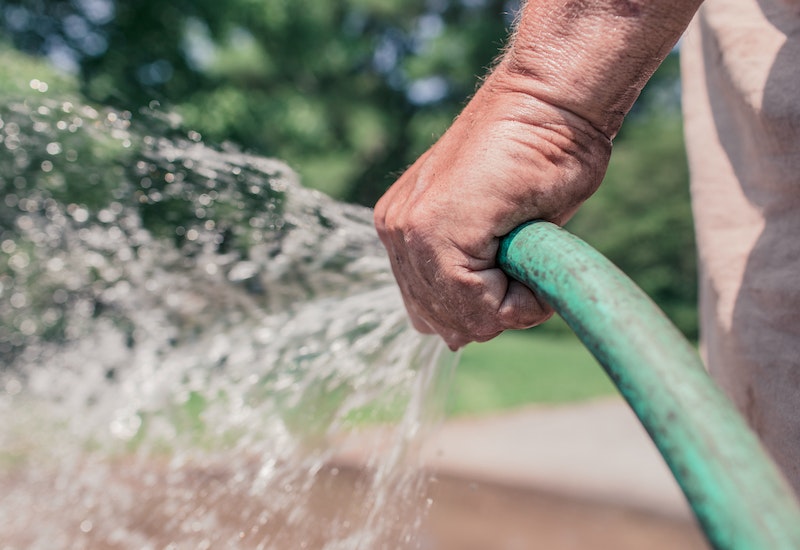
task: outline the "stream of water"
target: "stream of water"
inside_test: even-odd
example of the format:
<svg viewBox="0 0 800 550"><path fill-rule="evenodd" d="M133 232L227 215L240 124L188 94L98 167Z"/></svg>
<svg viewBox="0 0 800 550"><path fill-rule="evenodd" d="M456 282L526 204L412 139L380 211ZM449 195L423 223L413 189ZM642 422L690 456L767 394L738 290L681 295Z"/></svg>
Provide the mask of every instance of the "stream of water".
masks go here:
<svg viewBox="0 0 800 550"><path fill-rule="evenodd" d="M435 424L454 358L439 342L412 332L367 209L339 203L300 186L290 168L277 161L249 155L229 146L214 149L159 111L132 113L97 109L77 101L43 95L0 104L0 417L0 530L4 549L241 548L351 550L426 548L417 527L427 505L422 490L426 479L414 459L425 431Z"/></svg>

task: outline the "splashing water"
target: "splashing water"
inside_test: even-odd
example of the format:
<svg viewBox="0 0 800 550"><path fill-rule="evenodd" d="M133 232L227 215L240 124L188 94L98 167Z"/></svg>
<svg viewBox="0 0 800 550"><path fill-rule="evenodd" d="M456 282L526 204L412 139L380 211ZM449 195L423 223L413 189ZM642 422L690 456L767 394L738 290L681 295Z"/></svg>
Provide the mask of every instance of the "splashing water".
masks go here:
<svg viewBox="0 0 800 550"><path fill-rule="evenodd" d="M7 548L242 548L350 550L424 548L417 528L425 505L421 489L425 480L412 459L424 430L431 425L454 357L436 341L420 337L408 327L400 298L366 209L338 203L298 185L292 171L280 162L204 145L197 133L182 134L170 118L151 111L140 115L94 108L72 101L29 99L0 105L0 360L0 527ZM399 419L382 437L358 438L360 428L385 419Z"/></svg>

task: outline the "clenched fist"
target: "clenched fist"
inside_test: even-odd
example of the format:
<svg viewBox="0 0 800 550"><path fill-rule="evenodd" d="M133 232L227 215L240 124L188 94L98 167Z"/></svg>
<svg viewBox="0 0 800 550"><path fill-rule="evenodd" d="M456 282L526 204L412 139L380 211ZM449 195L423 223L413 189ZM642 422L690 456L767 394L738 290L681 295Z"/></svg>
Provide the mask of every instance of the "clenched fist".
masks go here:
<svg viewBox="0 0 800 550"><path fill-rule="evenodd" d="M507 329L526 328L542 322L551 316L551 309L522 284L506 277L495 262L500 238L525 221L541 218L562 225L599 185L606 170L611 147L610 139L581 117L540 100L514 84L521 77L507 72L502 64L490 76L442 138L400 177L375 206L375 222L380 237L389 252L391 263L413 325L419 332L439 333L453 350L473 341L487 341Z"/></svg>

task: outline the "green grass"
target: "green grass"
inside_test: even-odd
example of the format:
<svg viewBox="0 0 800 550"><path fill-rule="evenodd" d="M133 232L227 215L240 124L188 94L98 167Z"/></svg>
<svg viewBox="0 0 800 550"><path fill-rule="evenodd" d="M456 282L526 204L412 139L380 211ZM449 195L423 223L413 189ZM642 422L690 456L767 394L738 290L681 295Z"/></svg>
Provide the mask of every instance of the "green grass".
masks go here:
<svg viewBox="0 0 800 550"><path fill-rule="evenodd" d="M534 403L553 404L572 402L603 396L616 395L617 391L602 369L574 335L564 332L521 331L505 333L489 342L467 346L463 352L448 398L447 415L478 415Z"/></svg>

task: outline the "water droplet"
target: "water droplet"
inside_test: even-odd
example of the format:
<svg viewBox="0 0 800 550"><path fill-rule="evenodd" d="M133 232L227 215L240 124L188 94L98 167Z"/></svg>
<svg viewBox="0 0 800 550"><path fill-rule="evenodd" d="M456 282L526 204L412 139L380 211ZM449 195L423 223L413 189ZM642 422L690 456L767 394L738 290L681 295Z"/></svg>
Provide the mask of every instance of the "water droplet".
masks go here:
<svg viewBox="0 0 800 550"><path fill-rule="evenodd" d="M20 216L17 220L17 225L21 230L26 231L33 229L34 225L33 220L29 216Z"/></svg>
<svg viewBox="0 0 800 550"><path fill-rule="evenodd" d="M58 310L54 308L48 308L42 317L42 319L47 326L52 326L62 317Z"/></svg>
<svg viewBox="0 0 800 550"><path fill-rule="evenodd" d="M104 223L111 223L116 220L116 215L112 211L108 209L103 209L98 212L98 220Z"/></svg>
<svg viewBox="0 0 800 550"><path fill-rule="evenodd" d="M12 396L18 394L22 389L22 385L20 381L15 378L9 378L5 384L5 391L7 394Z"/></svg>
<svg viewBox="0 0 800 550"><path fill-rule="evenodd" d="M86 105L84 105L82 111L83 116L90 119L94 120L98 118L100 116L99 115L98 111L91 107Z"/></svg>
<svg viewBox="0 0 800 550"><path fill-rule="evenodd" d="M53 292L52 299L54 303L59 304L63 304L67 301L69 296L67 292L63 289L58 289Z"/></svg>
<svg viewBox="0 0 800 550"><path fill-rule="evenodd" d="M123 440L129 440L134 436L135 436L141 426L141 418L136 414L129 414L119 410L116 414L117 417L110 423L109 428L110 431L113 436Z"/></svg>
<svg viewBox="0 0 800 550"><path fill-rule="evenodd" d="M68 207L68 211L75 221L79 223L82 223L87 221L89 217L89 213L87 209L76 205L72 204L68 206L73 207L71 208Z"/></svg>
<svg viewBox="0 0 800 550"><path fill-rule="evenodd" d="M11 256L8 262L10 267L15 270L22 270L26 268L30 263L30 259L28 255L23 252L19 252Z"/></svg>
<svg viewBox="0 0 800 550"><path fill-rule="evenodd" d="M19 328L20 332L26 336L30 336L36 333L37 325L33 320L29 319L25 319L20 323Z"/></svg>
<svg viewBox="0 0 800 550"><path fill-rule="evenodd" d="M25 295L21 292L17 292L12 294L9 301L13 308L19 309L25 307L27 303L27 299Z"/></svg>
<svg viewBox="0 0 800 550"><path fill-rule="evenodd" d="M38 79L33 78L29 83L30 88L34 90L42 93L47 92L49 87L47 83Z"/></svg>
<svg viewBox="0 0 800 550"><path fill-rule="evenodd" d="M12 254L16 249L16 243L10 239L5 239L0 245L0 250L8 254Z"/></svg>
<svg viewBox="0 0 800 550"><path fill-rule="evenodd" d="M57 272L61 271L64 267L64 262L61 258L57 257L53 257L47 261L46 267L49 271L53 272Z"/></svg>
<svg viewBox="0 0 800 550"><path fill-rule="evenodd" d="M19 147L20 143L18 138L15 136L8 136L4 141L5 147L10 151L16 151Z"/></svg>
<svg viewBox="0 0 800 550"><path fill-rule="evenodd" d="M259 272L259 267L255 262L243 261L234 265L228 273L228 279L232 282L244 281L253 277Z"/></svg>
<svg viewBox="0 0 800 550"><path fill-rule="evenodd" d="M62 147L60 143L56 142L51 142L46 145L46 152L51 155L57 155L61 153L62 151Z"/></svg>

